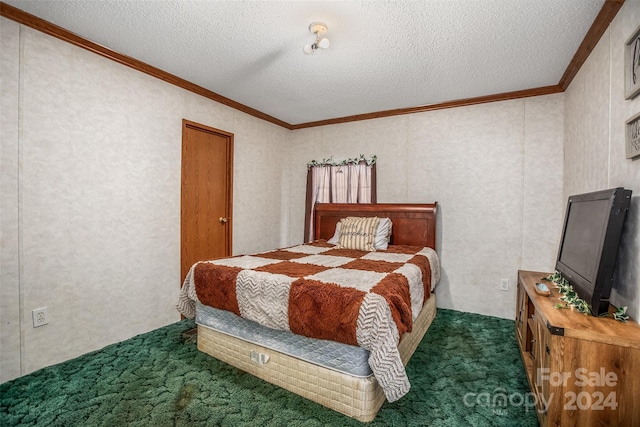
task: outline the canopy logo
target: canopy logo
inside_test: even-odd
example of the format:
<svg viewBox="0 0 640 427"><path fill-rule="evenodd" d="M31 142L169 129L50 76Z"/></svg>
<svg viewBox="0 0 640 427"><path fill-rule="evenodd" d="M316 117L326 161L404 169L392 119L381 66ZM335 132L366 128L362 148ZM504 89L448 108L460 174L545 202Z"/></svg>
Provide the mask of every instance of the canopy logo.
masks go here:
<svg viewBox="0 0 640 427"><path fill-rule="evenodd" d="M571 386L577 388L589 388L594 390L576 392L572 390L564 392L564 410L604 410L608 408L616 410L618 406L616 392L612 391L606 394L597 388L616 387L619 378L615 372L607 372L603 367L598 371L590 371L584 368L579 368L573 372L551 372L549 368L537 369L537 383L540 385L547 381L551 387L564 387ZM532 392L507 394L506 390L497 387L492 393L487 392L479 393L468 393L463 396L463 404L468 407L480 406L492 408L493 414L497 416L507 416L509 407L524 407L526 412L537 407L539 412L545 412L555 397L555 393L551 392L547 397L542 394L537 395Z"/></svg>

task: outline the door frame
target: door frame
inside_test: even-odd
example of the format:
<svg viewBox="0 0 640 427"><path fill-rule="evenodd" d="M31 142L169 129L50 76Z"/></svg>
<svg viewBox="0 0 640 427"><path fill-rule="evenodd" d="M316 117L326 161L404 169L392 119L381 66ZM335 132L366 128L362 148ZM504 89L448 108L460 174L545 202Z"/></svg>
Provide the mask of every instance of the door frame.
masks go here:
<svg viewBox="0 0 640 427"><path fill-rule="evenodd" d="M226 214L227 222L225 228L226 235L225 256L231 256L232 252L233 204L233 172L234 166L233 162L234 158L234 134L185 119L182 122L181 170L180 207L180 265L182 270L183 242L182 226L184 210L182 195L182 191L184 183L184 171L185 167L184 162L185 136L187 128L194 129L198 131L214 134L225 138L227 142L227 157L226 161L227 167L226 173L227 185L225 193L226 205ZM181 280L185 279L182 276Z"/></svg>

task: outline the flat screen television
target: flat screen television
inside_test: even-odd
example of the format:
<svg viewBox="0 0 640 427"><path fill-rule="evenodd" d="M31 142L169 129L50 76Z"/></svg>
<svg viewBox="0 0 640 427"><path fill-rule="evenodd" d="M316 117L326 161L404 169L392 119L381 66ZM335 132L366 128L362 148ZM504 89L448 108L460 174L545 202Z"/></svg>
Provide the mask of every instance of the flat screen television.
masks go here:
<svg viewBox="0 0 640 427"><path fill-rule="evenodd" d="M596 316L607 312L609 308L609 299L612 287L617 256L624 223L629 206L632 192L623 188L615 188L606 190L569 196L556 264L556 269L572 286L580 298L586 301L591 308L592 314Z"/></svg>

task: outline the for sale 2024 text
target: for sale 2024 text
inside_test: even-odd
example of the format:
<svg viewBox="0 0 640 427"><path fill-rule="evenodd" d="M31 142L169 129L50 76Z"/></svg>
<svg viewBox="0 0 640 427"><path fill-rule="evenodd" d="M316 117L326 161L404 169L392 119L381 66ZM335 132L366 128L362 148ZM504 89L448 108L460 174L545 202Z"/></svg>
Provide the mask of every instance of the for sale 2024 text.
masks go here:
<svg viewBox="0 0 640 427"><path fill-rule="evenodd" d="M618 405L615 390L608 393L597 388L616 387L619 378L615 372L607 372L603 366L599 371L590 371L584 368L579 368L573 372L550 372L550 368L542 368L537 370L537 380L538 384L542 384L547 381L551 387L565 387L570 384L580 388L587 387L595 391L568 391L564 393L564 410L603 410L606 408L616 409ZM553 398L553 392L548 398L550 402ZM546 408L548 402L543 402Z"/></svg>

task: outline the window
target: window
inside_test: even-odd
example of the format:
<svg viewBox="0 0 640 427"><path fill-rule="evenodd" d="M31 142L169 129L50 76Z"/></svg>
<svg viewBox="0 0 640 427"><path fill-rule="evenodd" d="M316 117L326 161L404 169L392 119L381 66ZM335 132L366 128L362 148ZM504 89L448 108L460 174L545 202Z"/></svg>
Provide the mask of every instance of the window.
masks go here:
<svg viewBox="0 0 640 427"><path fill-rule="evenodd" d="M313 216L315 203L376 203L376 155L368 160L362 155L355 159L350 159L336 164L330 160L321 162L313 161L308 164L304 238L306 242L313 240L314 233L313 224Z"/></svg>

